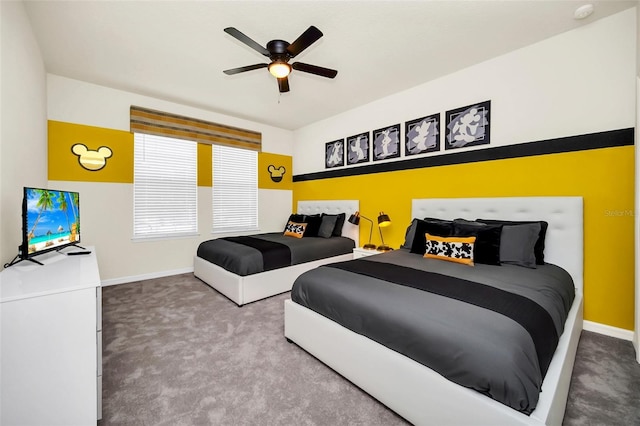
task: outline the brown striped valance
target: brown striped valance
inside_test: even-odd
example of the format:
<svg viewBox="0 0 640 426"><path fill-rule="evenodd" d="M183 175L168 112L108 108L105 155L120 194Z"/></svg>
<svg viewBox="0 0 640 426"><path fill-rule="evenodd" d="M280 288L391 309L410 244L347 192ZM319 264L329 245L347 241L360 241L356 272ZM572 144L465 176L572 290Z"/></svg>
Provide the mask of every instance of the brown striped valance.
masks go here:
<svg viewBox="0 0 640 426"><path fill-rule="evenodd" d="M144 108L135 106L130 106L130 131L135 132L190 140L203 143L222 145L261 151L261 133L182 116Z"/></svg>

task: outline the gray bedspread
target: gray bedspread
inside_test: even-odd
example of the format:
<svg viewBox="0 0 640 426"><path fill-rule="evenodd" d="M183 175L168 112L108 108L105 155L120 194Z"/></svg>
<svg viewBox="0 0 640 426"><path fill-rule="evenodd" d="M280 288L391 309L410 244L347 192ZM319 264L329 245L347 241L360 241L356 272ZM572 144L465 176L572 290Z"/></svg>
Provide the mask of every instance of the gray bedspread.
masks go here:
<svg viewBox="0 0 640 426"><path fill-rule="evenodd" d="M221 239L213 239L201 243L197 251L197 256L204 259L240 276L244 276L259 273L264 271L262 252L254 248ZM291 265L299 264L335 256L351 253L356 244L352 239L345 237L334 237L328 238L314 237L296 238L285 235L281 232L252 235L252 237L287 245L291 252Z"/></svg>
<svg viewBox="0 0 640 426"><path fill-rule="evenodd" d="M529 414L536 406L543 378L532 337L522 326L512 319L491 310L417 289L331 267L320 267L302 274L295 282L292 289L292 300L329 318L355 332L368 337L429 367L453 382L478 391L514 409ZM567 272L557 266L548 264L532 269L511 265L497 266L478 264L472 267L440 260L426 259L403 249L362 259L368 262L383 262L457 277L521 295L539 304L551 317L558 336L562 334L565 322L574 297L573 281Z"/></svg>

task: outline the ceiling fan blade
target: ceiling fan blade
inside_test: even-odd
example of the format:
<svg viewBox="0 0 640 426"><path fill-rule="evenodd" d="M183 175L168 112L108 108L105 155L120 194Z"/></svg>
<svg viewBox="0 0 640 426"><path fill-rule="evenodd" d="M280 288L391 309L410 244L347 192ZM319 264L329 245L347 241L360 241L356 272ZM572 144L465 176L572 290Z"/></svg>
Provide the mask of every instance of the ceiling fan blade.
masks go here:
<svg viewBox="0 0 640 426"><path fill-rule="evenodd" d="M289 92L290 88L289 87L288 78L286 77L282 77L284 78L279 78L277 79L280 93Z"/></svg>
<svg viewBox="0 0 640 426"><path fill-rule="evenodd" d="M328 78L335 78L338 72L339 71L331 69L309 64L298 62L294 62L296 63L291 64L292 68L296 70L305 72L317 75Z"/></svg>
<svg viewBox="0 0 640 426"><path fill-rule="evenodd" d="M223 72L228 75L232 75L244 72L268 67L268 64L255 64L253 65L252 65L225 70Z"/></svg>
<svg viewBox="0 0 640 426"><path fill-rule="evenodd" d="M232 36L255 50L268 58L270 54L268 50L240 31L233 27L228 27L223 30Z"/></svg>
<svg viewBox="0 0 640 426"><path fill-rule="evenodd" d="M287 47L287 51L293 58L299 54L311 45L316 41L323 36L322 32L314 26L311 26L292 43Z"/></svg>

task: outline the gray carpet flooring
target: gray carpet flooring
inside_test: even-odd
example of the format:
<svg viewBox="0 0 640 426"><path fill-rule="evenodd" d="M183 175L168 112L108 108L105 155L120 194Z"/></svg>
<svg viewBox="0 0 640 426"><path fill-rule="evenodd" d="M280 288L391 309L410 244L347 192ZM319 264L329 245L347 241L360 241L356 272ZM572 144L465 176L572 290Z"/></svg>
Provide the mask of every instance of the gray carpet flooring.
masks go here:
<svg viewBox="0 0 640 426"><path fill-rule="evenodd" d="M190 274L174 276L103 288L103 418L98 425L406 425L403 419L298 347L287 342L283 335L283 301L289 297L288 293L239 307ZM584 331L580 340L564 425L640 425L640 365L635 362L632 343Z"/></svg>

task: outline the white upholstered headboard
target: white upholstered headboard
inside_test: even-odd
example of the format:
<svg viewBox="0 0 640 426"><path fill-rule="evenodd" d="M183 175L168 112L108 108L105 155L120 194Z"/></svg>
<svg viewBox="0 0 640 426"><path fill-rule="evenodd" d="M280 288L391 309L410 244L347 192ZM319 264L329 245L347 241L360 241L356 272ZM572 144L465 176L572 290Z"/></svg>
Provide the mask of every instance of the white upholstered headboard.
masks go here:
<svg viewBox="0 0 640 426"><path fill-rule="evenodd" d="M498 198L450 198L416 199L412 200L412 218L432 217L446 219L462 218L472 220L479 218L513 220L543 220L549 223L545 241L545 262L552 263L562 267L570 273L574 281L575 287L582 293L583 287L583 197L500 197Z"/></svg>
<svg viewBox="0 0 640 426"><path fill-rule="evenodd" d="M348 222L349 216L359 210L359 200L311 200L307 201L298 201L297 212L299 214L320 214L318 213L334 214L345 213L346 216L342 231L342 236L348 237L354 240L357 248L359 245L359 227Z"/></svg>

